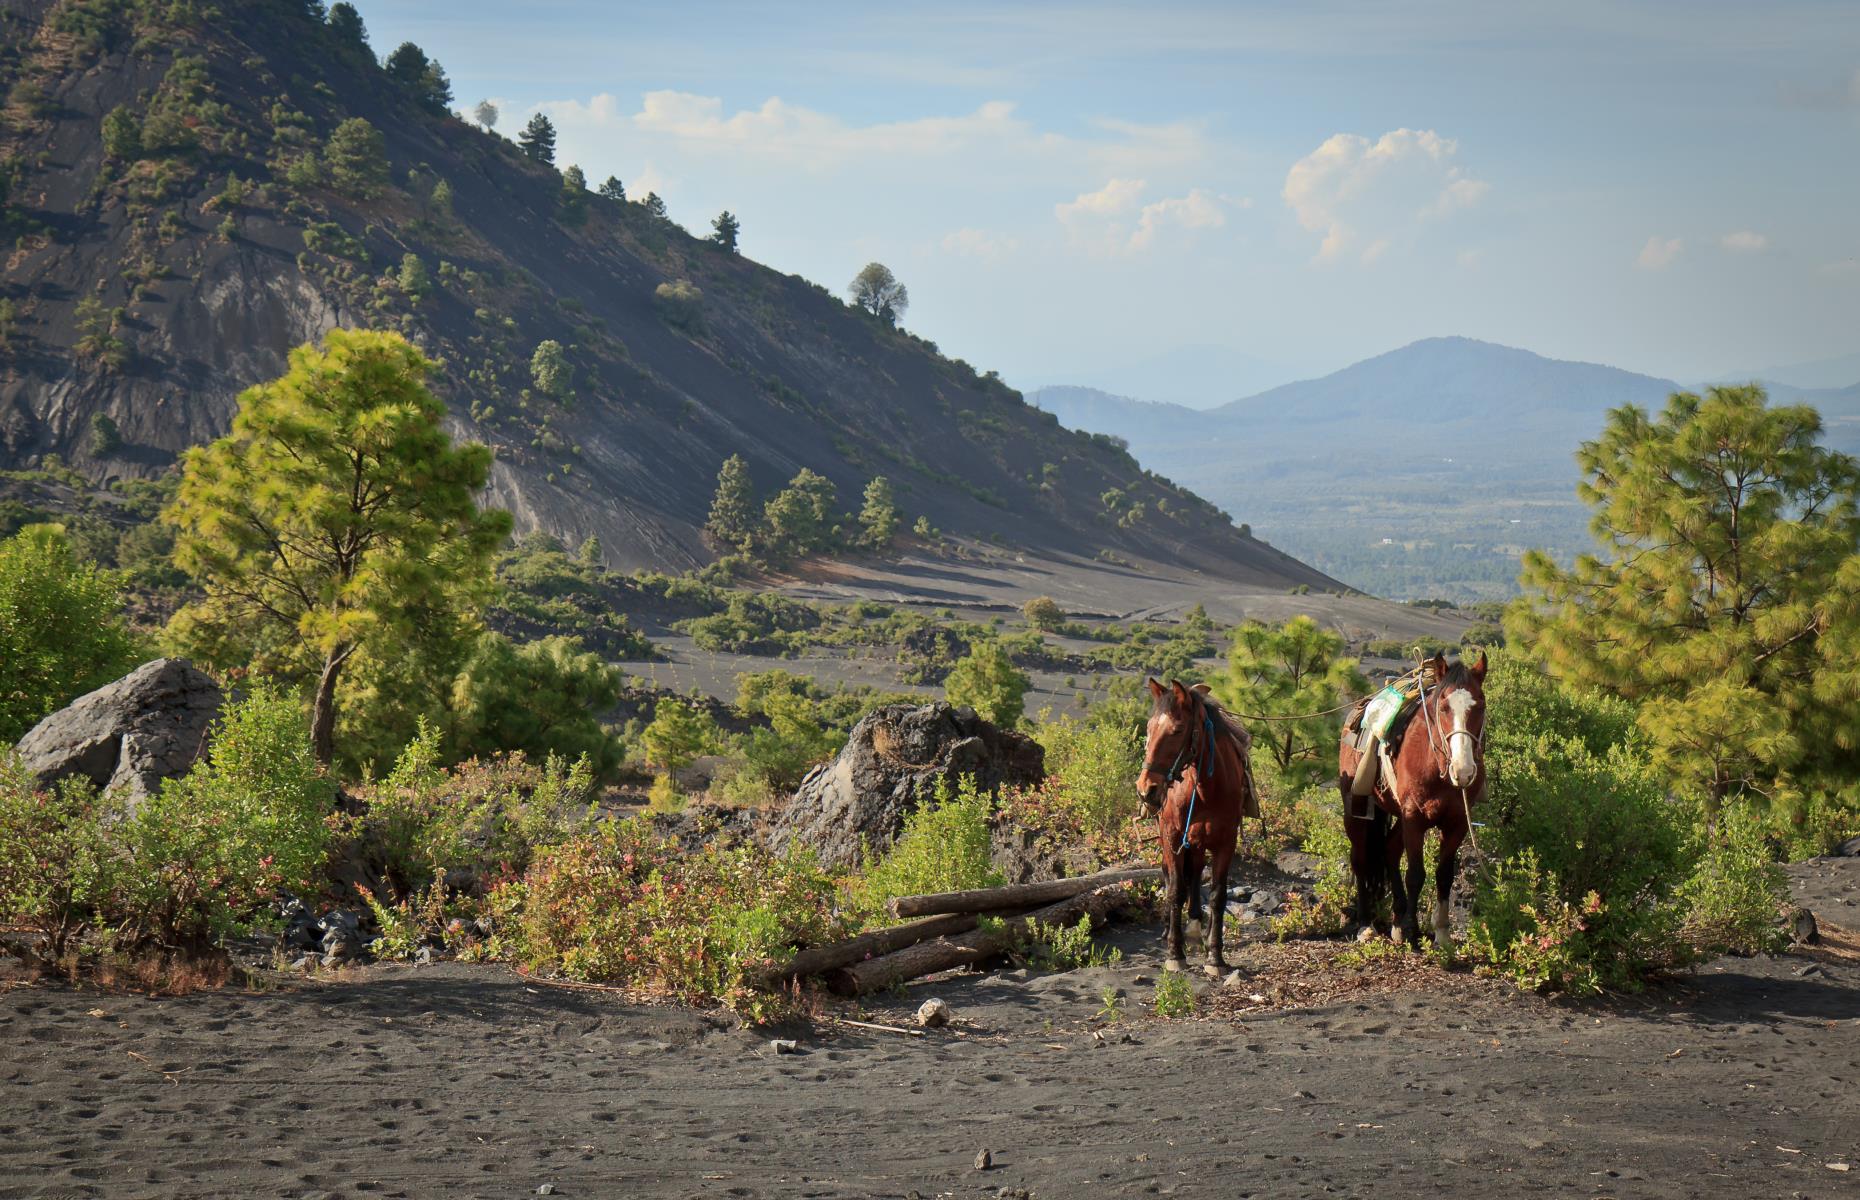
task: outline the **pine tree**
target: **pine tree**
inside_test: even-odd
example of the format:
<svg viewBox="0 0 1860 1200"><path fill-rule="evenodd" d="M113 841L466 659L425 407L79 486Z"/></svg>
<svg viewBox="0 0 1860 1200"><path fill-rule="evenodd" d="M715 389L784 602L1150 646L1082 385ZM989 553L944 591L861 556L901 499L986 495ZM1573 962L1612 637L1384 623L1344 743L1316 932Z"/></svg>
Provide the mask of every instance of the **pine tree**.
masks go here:
<svg viewBox="0 0 1860 1200"><path fill-rule="evenodd" d="M972 707L980 716L1000 727L1011 728L1018 724L1024 714L1024 696L1031 686L1030 678L1016 667L998 642L990 640L976 643L967 656L958 662L945 680L946 698L951 705Z"/></svg>
<svg viewBox="0 0 1860 1200"><path fill-rule="evenodd" d="M712 225L714 231L709 240L731 253L737 252L740 224L733 214L726 209L713 220Z"/></svg>
<svg viewBox="0 0 1860 1200"><path fill-rule="evenodd" d="M604 198L615 201L626 201L625 191L621 181L611 174L601 185L598 193Z"/></svg>
<svg viewBox="0 0 1860 1200"><path fill-rule="evenodd" d="M763 522L770 550L777 556L812 554L832 548L838 531L834 525L834 515L838 505L838 492L830 480L809 468L802 468L787 487L770 499L764 507Z"/></svg>
<svg viewBox="0 0 1860 1200"><path fill-rule="evenodd" d="M548 165L553 165L556 145L556 132L553 124L546 115L537 112L518 135L517 140L524 154L533 160Z"/></svg>
<svg viewBox="0 0 1860 1200"><path fill-rule="evenodd" d="M368 39L365 23L354 5L346 0L339 0L331 6L328 13L328 22L330 30L342 44L355 49L367 49Z"/></svg>
<svg viewBox="0 0 1860 1200"><path fill-rule="evenodd" d="M858 518L861 529L861 541L869 549L881 551L889 547L898 529L901 518L895 503L891 487L886 477L878 476L869 482L864 491L862 508Z"/></svg>
<svg viewBox="0 0 1860 1200"><path fill-rule="evenodd" d="M420 103L431 111L444 114L453 97L449 81L437 60L429 58L419 46L409 41L404 42L391 53L384 64L385 72L414 95Z"/></svg>
<svg viewBox="0 0 1860 1200"><path fill-rule="evenodd" d="M1674 784L1714 805L1735 794L1767 798L1794 820L1817 795L1825 801L1860 775L1860 465L1819 445L1822 420L1810 405L1770 407L1762 387L1752 385L1673 395L1657 418L1632 405L1613 410L1599 439L1584 443L1577 455L1585 476L1578 493L1595 511L1591 526L1601 549L1564 568L1540 550L1526 554L1521 582L1527 594L1507 613L1507 643L1527 647L1558 676L1640 703L1638 720Z"/></svg>
<svg viewBox="0 0 1860 1200"><path fill-rule="evenodd" d="M751 547L757 533L758 515L754 489L746 461L739 455L732 455L722 464L714 497L704 532L713 547L722 552L745 552Z"/></svg>
<svg viewBox="0 0 1860 1200"><path fill-rule="evenodd" d="M649 192L641 203L648 216L660 220L669 220L667 209L663 200L654 192Z"/></svg>
<svg viewBox="0 0 1860 1200"><path fill-rule="evenodd" d="M1298 616L1277 629L1253 621L1236 628L1226 673L1213 684L1220 701L1237 711L1271 717L1292 717L1329 710L1363 692L1367 686L1354 660L1345 656L1343 635L1320 626L1308 616ZM1315 782L1334 767L1338 718L1332 715L1261 723L1255 730L1258 742L1285 775L1298 782Z"/></svg>
<svg viewBox="0 0 1860 1200"><path fill-rule="evenodd" d="M378 195L388 181L389 171L385 142L380 132L366 118L356 117L343 121L332 133L326 145L324 157L332 186L354 197L365 199Z"/></svg>
<svg viewBox="0 0 1860 1200"><path fill-rule="evenodd" d="M335 329L317 346L294 349L286 376L242 393L230 435L187 453L177 497L162 516L176 531L174 561L198 581L206 595L176 618L182 630L234 638L260 629L279 646L284 663L313 676L312 738L319 762L332 761L340 682L347 662L367 645L397 645L434 615L467 607L490 586L493 557L511 528L508 513L478 510L476 498L488 475L492 452L478 443L456 446L445 431L446 408L425 386L434 364L397 334Z"/></svg>

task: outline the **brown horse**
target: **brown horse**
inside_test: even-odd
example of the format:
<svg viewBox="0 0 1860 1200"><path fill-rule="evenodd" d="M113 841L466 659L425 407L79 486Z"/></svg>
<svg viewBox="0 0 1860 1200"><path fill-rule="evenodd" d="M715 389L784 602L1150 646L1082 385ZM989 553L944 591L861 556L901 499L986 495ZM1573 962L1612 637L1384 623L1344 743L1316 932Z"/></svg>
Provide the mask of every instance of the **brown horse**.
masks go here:
<svg viewBox="0 0 1860 1200"><path fill-rule="evenodd" d="M1216 976L1229 970L1222 951L1229 872L1243 815L1256 814L1246 753L1249 737L1209 696L1206 684L1187 689L1177 680L1166 687L1150 678L1153 709L1147 723L1144 765L1135 785L1145 805L1159 810L1160 844L1168 900L1166 970L1185 969L1182 909L1187 904L1189 919L1203 921L1207 972ZM1211 870L1212 894L1204 914L1200 879L1204 864Z"/></svg>
<svg viewBox="0 0 1860 1200"><path fill-rule="evenodd" d="M1485 781L1483 757L1486 659L1483 651L1471 666L1436 656L1427 666L1434 682L1425 686L1389 769L1383 768L1373 792L1374 806L1350 793L1360 756L1347 734L1340 747L1339 779L1356 889L1355 921L1371 923L1384 879L1395 895L1391 939L1419 946L1418 906L1424 871L1424 844L1427 831L1438 827L1442 837L1435 871L1436 899L1432 923L1436 945L1450 939L1450 895L1457 868L1458 849L1469 833L1471 806L1483 797ZM1396 822L1399 838L1390 838L1390 818ZM1400 875L1402 853L1407 857L1406 878Z"/></svg>

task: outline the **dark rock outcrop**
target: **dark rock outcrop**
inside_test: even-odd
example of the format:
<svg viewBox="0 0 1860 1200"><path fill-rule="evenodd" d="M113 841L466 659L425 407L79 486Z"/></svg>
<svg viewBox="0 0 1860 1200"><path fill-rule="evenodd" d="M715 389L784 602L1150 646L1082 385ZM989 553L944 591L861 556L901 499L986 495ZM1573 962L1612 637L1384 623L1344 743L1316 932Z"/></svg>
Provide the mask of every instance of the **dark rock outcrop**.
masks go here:
<svg viewBox="0 0 1860 1200"><path fill-rule="evenodd" d="M905 816L933 794L938 781L973 775L980 790L993 791L1004 785L1031 786L1043 779L1043 747L1027 736L995 727L970 709L939 702L921 706L893 705L877 709L857 723L838 757L810 772L770 833L774 849L811 848L827 866L857 866L866 845L879 852L889 847L901 832Z"/></svg>
<svg viewBox="0 0 1860 1200"><path fill-rule="evenodd" d="M118 680L81 697L36 725L16 745L21 761L43 787L70 776L85 777L102 789L125 788L128 800L134 804L159 790L162 779L184 774L205 752L208 728L220 711L224 696L215 681L182 659L159 659L145 664Z"/></svg>

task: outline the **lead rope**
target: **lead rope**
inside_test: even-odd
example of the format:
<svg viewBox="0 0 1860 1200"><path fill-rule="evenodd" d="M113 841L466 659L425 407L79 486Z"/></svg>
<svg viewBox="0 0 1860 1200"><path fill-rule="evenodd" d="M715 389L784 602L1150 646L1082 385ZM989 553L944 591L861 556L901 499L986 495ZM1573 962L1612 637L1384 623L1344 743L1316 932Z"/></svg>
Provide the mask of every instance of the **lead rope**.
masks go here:
<svg viewBox="0 0 1860 1200"><path fill-rule="evenodd" d="M1207 763L1205 769L1198 765L1195 783L1191 786L1191 800L1186 814L1182 839L1177 853L1187 850L1189 843L1189 831L1202 780L1204 773L1210 781L1213 777L1214 754L1212 717L1207 714L1204 704L1203 712L1204 753L1202 757Z"/></svg>
<svg viewBox="0 0 1860 1200"><path fill-rule="evenodd" d="M1423 661L1417 673L1423 720L1428 732L1430 751L1439 756L1436 760L1443 777L1451 783L1450 768L1446 761L1450 756L1451 733L1447 737L1448 747L1443 750L1437 738L1436 722L1437 718L1437 699L1433 709L1429 709L1425 680L1426 667ZM1478 845L1471 815L1468 789L1460 786L1458 790L1462 798L1464 815L1467 825L1467 838L1475 854L1478 853ZM1436 688L1436 696L1440 696L1440 689ZM1463 735L1472 738L1469 732ZM1474 739L1476 747L1479 739Z"/></svg>

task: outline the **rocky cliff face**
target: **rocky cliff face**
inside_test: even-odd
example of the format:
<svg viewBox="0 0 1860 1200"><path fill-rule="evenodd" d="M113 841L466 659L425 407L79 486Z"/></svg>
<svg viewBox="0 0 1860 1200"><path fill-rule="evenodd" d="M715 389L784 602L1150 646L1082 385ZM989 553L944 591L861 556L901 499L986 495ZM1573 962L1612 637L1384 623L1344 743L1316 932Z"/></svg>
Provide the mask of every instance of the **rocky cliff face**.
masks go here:
<svg viewBox="0 0 1860 1200"><path fill-rule="evenodd" d="M0 0L0 79L5 91L6 257L0 325L0 466L31 466L54 454L94 479L159 474L184 450L226 430L239 390L282 372L288 349L336 325L398 328L444 364L438 382L460 434L490 442L499 453L490 500L571 541L597 534L614 565L683 569L710 558L698 535L721 460L741 452L766 491L808 466L833 480L848 511L873 475L891 479L903 510L948 531L1089 556L1107 547L1265 586L1331 582L1252 543L1206 502L1143 470L1115 444L1067 431L998 381L846 306L824 289L727 252L628 202L565 192L561 173L525 158L511 142L424 107L359 49L288 0L219 0L215 16L170 0ZM373 190L343 184L323 153L339 123L360 116L385 138L386 178ZM545 339L565 346L574 377L554 396L533 385L530 357ZM655 290L683 279L703 294L693 311L669 311ZM100 450L91 433L99 415L115 421L123 444Z"/></svg>

